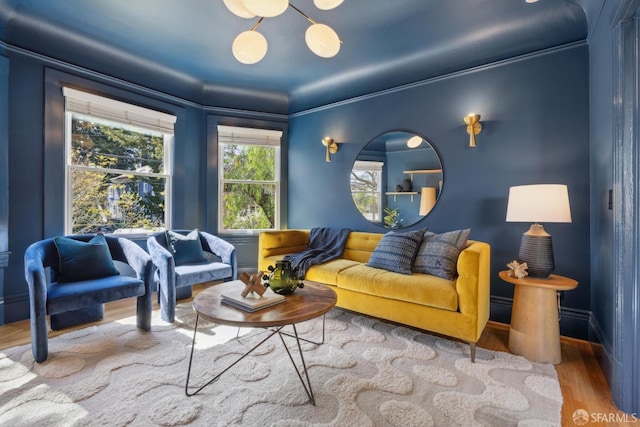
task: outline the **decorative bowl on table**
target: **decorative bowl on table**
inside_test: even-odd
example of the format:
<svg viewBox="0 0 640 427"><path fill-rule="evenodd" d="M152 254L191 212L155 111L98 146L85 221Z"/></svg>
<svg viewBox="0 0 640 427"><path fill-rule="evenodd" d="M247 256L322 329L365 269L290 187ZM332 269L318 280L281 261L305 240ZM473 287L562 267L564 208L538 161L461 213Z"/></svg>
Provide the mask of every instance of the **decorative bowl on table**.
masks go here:
<svg viewBox="0 0 640 427"><path fill-rule="evenodd" d="M269 266L268 269L270 273L262 277L265 282L265 285L271 288L273 292L282 295L292 294L298 287L303 289L304 285L301 281L305 278L298 273L298 269L291 266L291 262L287 260L276 261L275 269L273 266Z"/></svg>

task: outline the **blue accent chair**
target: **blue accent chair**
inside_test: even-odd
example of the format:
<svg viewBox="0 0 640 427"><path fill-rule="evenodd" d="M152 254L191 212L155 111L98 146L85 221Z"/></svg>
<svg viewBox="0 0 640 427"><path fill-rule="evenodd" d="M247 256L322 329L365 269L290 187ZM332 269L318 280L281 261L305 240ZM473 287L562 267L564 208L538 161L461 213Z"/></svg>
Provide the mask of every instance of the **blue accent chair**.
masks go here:
<svg viewBox="0 0 640 427"><path fill-rule="evenodd" d="M122 274L80 281L59 283L59 254L53 238L36 242L30 245L25 252L25 277L29 287L32 353L36 362L44 362L48 357L48 344L47 315L49 315L52 329L60 329L73 325L103 318L104 303L131 297L137 297L137 328L147 331L151 329L154 266L150 256L137 244L127 239L108 236L104 236L113 260L128 264L135 275ZM95 235L71 235L66 237L86 242L92 239Z"/></svg>
<svg viewBox="0 0 640 427"><path fill-rule="evenodd" d="M176 300L190 297L192 293L192 285L202 283L221 280L228 281L237 279L237 263L235 249L233 245L218 237L202 231L198 231L203 251L215 256L209 256L207 261L176 266L173 254L169 249L165 232L158 232L148 238L147 249L152 258L154 264L157 269L156 273L158 282L158 297L160 304L161 316L164 321L171 323L175 321ZM171 230L176 233L186 235L192 230Z"/></svg>

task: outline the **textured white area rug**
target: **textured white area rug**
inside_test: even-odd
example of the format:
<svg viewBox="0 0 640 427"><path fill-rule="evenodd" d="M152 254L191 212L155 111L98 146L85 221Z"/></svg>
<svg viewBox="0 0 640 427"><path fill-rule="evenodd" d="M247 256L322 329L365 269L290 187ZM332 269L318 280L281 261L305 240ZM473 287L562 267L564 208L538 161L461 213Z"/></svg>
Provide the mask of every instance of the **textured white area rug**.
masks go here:
<svg viewBox="0 0 640 427"><path fill-rule="evenodd" d="M553 365L535 364L515 355L478 349L475 364L470 363L467 345L335 309L326 317L326 342L322 345L304 344L303 348L317 405L310 404L279 338L275 336L195 397L186 397L184 391L194 319L190 303L182 303L178 311L178 320L172 326L154 316L152 333L137 331L134 318L75 331L50 339L50 357L43 365L33 362L30 346L15 347L0 353L0 426L177 426L181 425L214 426L242 425L253 426L456 426L559 426L562 397ZM256 330L236 341L236 328L201 323L197 339L191 385L202 385L246 348L246 344L261 339ZM313 340L321 339L322 318L298 325L300 335Z"/></svg>

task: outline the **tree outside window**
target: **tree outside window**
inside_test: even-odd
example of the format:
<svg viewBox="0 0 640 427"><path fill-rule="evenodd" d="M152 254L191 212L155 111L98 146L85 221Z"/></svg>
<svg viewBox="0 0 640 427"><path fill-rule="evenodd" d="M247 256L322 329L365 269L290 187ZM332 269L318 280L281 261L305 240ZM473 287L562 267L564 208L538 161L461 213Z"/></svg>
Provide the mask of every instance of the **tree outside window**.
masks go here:
<svg viewBox="0 0 640 427"><path fill-rule="evenodd" d="M246 232L258 230L271 230L279 228L279 179L280 133L275 137L267 135L276 131L263 131L254 129L221 127L219 134L219 152L221 163L219 174L220 185L219 228L221 232Z"/></svg>
<svg viewBox="0 0 640 427"><path fill-rule="evenodd" d="M165 162L165 135L135 127L70 112L70 134L68 138L67 172L70 212L67 218L71 233L151 231L164 229L166 225L166 201L169 176Z"/></svg>

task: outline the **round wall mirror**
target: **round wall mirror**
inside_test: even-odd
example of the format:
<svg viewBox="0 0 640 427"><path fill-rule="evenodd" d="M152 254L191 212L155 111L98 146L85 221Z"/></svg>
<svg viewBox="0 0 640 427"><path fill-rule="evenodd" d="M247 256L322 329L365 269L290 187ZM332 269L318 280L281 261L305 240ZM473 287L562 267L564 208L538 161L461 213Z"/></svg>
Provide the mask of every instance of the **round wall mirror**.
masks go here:
<svg viewBox="0 0 640 427"><path fill-rule="evenodd" d="M433 209L442 190L443 180L442 166L439 156L429 142L420 135L402 131L393 131L384 134L374 139L364 147L355 160L350 177L350 189L355 206L366 219L373 223L379 224L387 228L399 228L411 226L419 221Z"/></svg>

